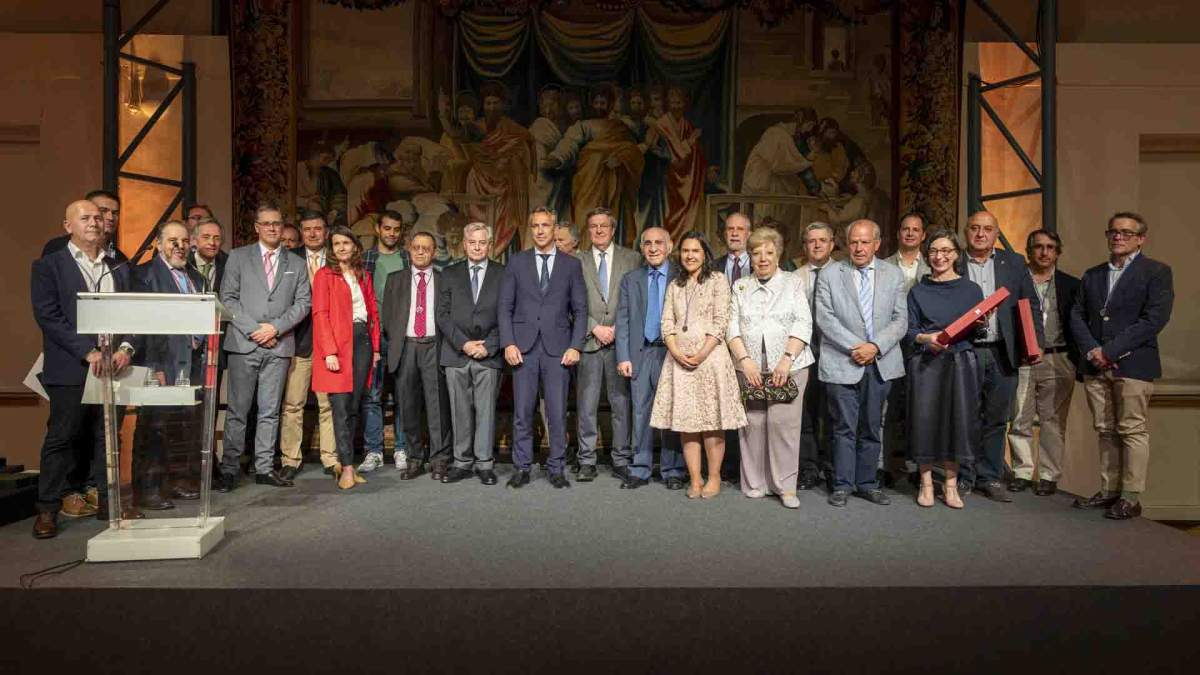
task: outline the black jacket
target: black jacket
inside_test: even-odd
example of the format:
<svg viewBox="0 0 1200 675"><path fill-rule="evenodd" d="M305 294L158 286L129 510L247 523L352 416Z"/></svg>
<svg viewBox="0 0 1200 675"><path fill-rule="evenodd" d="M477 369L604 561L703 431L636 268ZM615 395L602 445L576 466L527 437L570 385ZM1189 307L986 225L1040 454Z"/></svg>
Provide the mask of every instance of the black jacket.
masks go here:
<svg viewBox="0 0 1200 675"><path fill-rule="evenodd" d="M1159 378L1162 374L1157 336L1170 320L1174 297L1172 269L1166 264L1140 254L1124 269L1110 296L1108 292L1108 263L1103 263L1085 271L1071 317L1073 336L1081 356L1079 370L1085 376L1099 373L1085 357L1094 348L1101 347L1105 357L1117 363L1117 373L1120 377L1149 381Z"/></svg>
<svg viewBox="0 0 1200 675"><path fill-rule="evenodd" d="M470 359L460 350L466 341L483 340L488 353L487 357L478 361L484 366L497 369L503 368L500 345L497 309L500 289L505 270L504 265L489 260L480 285L478 303L472 299L469 261L458 262L442 271L438 289L439 297L436 315L438 332L442 335L439 362L442 367L463 367Z"/></svg>

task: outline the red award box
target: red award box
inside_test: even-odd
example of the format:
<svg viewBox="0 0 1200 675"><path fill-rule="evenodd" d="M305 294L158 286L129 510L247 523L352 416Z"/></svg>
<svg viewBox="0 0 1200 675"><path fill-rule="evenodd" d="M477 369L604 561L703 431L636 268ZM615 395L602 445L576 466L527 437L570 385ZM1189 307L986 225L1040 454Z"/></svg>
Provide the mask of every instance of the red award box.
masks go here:
<svg viewBox="0 0 1200 675"><path fill-rule="evenodd" d="M1002 287L983 300L938 334L937 341L943 345L947 345L960 340L973 332L976 323L980 318L1000 305L1010 294L1006 288Z"/></svg>
<svg viewBox="0 0 1200 675"><path fill-rule="evenodd" d="M1031 360L1041 356L1042 352L1037 340L1036 330L1034 323L1030 299L1022 299L1018 301L1018 312L1027 358Z"/></svg>

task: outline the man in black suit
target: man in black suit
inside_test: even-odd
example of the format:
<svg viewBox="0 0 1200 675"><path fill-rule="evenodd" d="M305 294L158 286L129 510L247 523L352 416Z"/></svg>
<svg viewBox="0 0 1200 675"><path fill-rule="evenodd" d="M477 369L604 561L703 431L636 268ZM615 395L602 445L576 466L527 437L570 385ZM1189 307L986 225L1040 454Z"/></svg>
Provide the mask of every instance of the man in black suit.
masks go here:
<svg viewBox="0 0 1200 675"><path fill-rule="evenodd" d="M204 217L197 220L191 240L194 250L189 264L202 276L204 293L219 293L228 254L222 248L223 238L220 223L212 217Z"/></svg>
<svg viewBox="0 0 1200 675"><path fill-rule="evenodd" d="M1017 306L1020 299L1030 300L1039 345L1044 343L1040 301L1024 260L1019 254L995 248L1000 232L998 221L990 212L981 211L969 216L967 228L967 276L981 288L985 298L1004 286L1011 294L988 318L986 329L976 332L975 349L982 375L980 419L981 441L974 453L974 463L963 463L959 476L959 492L965 496L973 489L996 502L1012 502L1011 497L1002 481L1005 471L1005 435L1020 366L1025 360ZM1037 357L1028 360L1031 365L1041 360Z"/></svg>
<svg viewBox="0 0 1200 675"><path fill-rule="evenodd" d="M431 478L440 481L445 478L452 455L449 399L445 379L439 366L438 342L442 336L436 324L441 274L432 267L436 244L433 234L418 231L409 240L410 267L390 274L387 280L381 323L388 343L388 372L393 374L399 396L405 434L409 444L407 463L401 474L401 480L411 480L424 473L424 461L429 459ZM426 421L428 429L427 441L421 433L422 420Z"/></svg>
<svg viewBox="0 0 1200 675"><path fill-rule="evenodd" d="M84 385L89 369L98 376L101 371L101 352L97 346L97 335L79 335L76 326L76 294L80 292L121 292L129 290L129 269L106 255L103 218L98 207L89 200L72 202L65 211L64 228L68 235L67 245L33 262L30 287L33 313L43 335L44 368L41 381L51 402L47 431L41 451L37 504L38 512L33 529L34 538L50 538L58 535L57 517L65 502L70 502L68 511L77 516L95 514L106 521L109 516L106 495L100 498L98 507L90 507L80 493L83 483L72 484L70 477L80 454L91 454L94 477L105 477L105 448L103 436L103 411L99 405L81 405ZM111 367L119 373L130 364L134 351L131 345L117 339L121 346L112 354Z"/></svg>
<svg viewBox="0 0 1200 675"><path fill-rule="evenodd" d="M92 202L99 210L101 215L103 231L103 239L101 246L105 251L107 256L117 264L129 262L127 258L119 249L116 244L119 230L120 206L119 198L114 193L104 190L94 190L85 195L85 199ZM65 234L51 239L43 246L42 257L67 247L71 235Z"/></svg>
<svg viewBox="0 0 1200 675"><path fill-rule="evenodd" d="M487 258L493 242L491 228L480 222L472 222L464 227L463 244L467 259L443 270L440 277L441 287L437 308L437 326L442 336L440 362L443 368L453 415L454 463L441 482L447 483L457 482L475 473L484 485L496 485L497 479L494 469L495 409L503 363L500 351L497 306L504 266Z"/></svg>
<svg viewBox="0 0 1200 675"><path fill-rule="evenodd" d="M1008 436L1014 476L1008 487L1011 492L1020 492L1031 488L1035 462L1037 466L1038 481L1034 491L1039 497L1055 494L1064 456L1066 424L1075 385L1079 355L1070 331L1070 312L1079 289L1080 280L1058 269L1057 264L1062 248L1061 238L1054 232L1039 228L1027 236L1026 249L1029 268L1041 306L1045 346L1043 359L1038 364L1020 366L1012 421ZM1033 428L1036 417L1040 428L1035 461Z"/></svg>
<svg viewBox="0 0 1200 675"><path fill-rule="evenodd" d="M199 499L199 494L185 479L198 479L198 473L191 476L175 475L174 484L167 488L166 482L170 473L169 451L183 458L183 463L194 469L199 460L199 443L203 419L203 408L199 406L144 406L139 409L138 421L134 434L132 476L135 505L145 510L166 510L174 507L173 499L190 500ZM157 239L158 253L148 262L135 268L133 275L133 291L145 293L195 294L204 292L204 279L198 271L188 265L191 244L187 227L182 221L172 220L159 227ZM206 341L204 335L152 335L143 338L138 363L149 368L161 385L171 386L184 377L191 384L201 384Z"/></svg>
<svg viewBox="0 0 1200 675"><path fill-rule="evenodd" d="M1140 214L1119 211L1109 219L1105 234L1110 252L1109 261L1084 272L1078 298L1071 315L1072 334L1084 360L1079 364L1099 441L1101 488L1093 497L1074 500L1075 508L1105 508L1105 517L1120 521L1141 515L1140 495L1145 486L1150 448L1147 414L1154 381L1162 375L1157 336L1170 320L1174 298L1172 268L1141 253L1149 228Z"/></svg>
<svg viewBox="0 0 1200 675"><path fill-rule="evenodd" d="M724 274L731 285L742 277L752 273L749 253L746 248L751 227L751 221L744 213L734 212L726 217L723 232L727 253L715 260L715 268ZM721 472L724 481L737 484L740 474L740 452L738 431L726 431L726 448Z"/></svg>

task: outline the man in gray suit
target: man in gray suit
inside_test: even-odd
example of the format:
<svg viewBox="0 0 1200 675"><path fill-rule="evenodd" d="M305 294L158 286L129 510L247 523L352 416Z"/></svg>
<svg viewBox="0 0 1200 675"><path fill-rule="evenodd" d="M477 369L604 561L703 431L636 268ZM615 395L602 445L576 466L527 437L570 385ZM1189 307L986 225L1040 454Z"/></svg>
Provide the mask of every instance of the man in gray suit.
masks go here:
<svg viewBox="0 0 1200 675"><path fill-rule="evenodd" d="M661 319L668 285L676 272L669 260L672 244L669 233L663 228L651 227L641 233L641 248L646 263L622 276L616 324L615 345L618 371L626 378L631 378L633 429L632 441L634 454L621 489L634 489L648 484L652 470L655 431L649 423L659 378L667 352L661 333ZM678 433L667 430L662 432L660 459L660 473L668 490L684 489L684 466Z"/></svg>
<svg viewBox="0 0 1200 675"><path fill-rule="evenodd" d="M494 468L495 411L503 365L500 349L497 307L504 266L487 258L493 242L491 228L480 221L465 225L463 239L467 260L448 267L441 274L441 287L436 319L441 334L440 363L444 370L452 416L454 464L442 479L442 483L454 483L476 474L483 485L496 485L497 479Z"/></svg>
<svg viewBox="0 0 1200 675"><path fill-rule="evenodd" d="M885 472L885 480L890 480L890 471L901 471L907 468L910 479L916 479L916 465L909 463L906 467L906 460L909 454L905 429L907 414L907 389L904 376L892 383L885 414L884 435L884 451L886 456L881 461L881 467ZM921 278L930 273L930 269L920 250L926 236L926 225L922 215L911 213L901 219L897 236L898 244L897 252L885 259L899 268L904 276L906 291L912 288ZM906 363L908 354L902 351Z"/></svg>
<svg viewBox="0 0 1200 675"><path fill-rule="evenodd" d="M891 501L879 488L876 471L879 459L883 409L891 381L903 375L904 367L899 345L907 330L906 290L903 275L897 267L874 257L880 245L881 232L878 224L869 220L857 220L846 230L850 260L832 263L820 274L815 291L816 321L822 331L818 378L825 383L833 434L834 489L829 498L830 505L844 507L851 492L876 504L885 505Z"/></svg>
<svg viewBox="0 0 1200 675"><path fill-rule="evenodd" d="M640 264L636 252L613 243L616 220L606 207L595 207L588 212L586 221L591 244L590 249L575 253L582 263L588 306L588 330L583 352L576 368L576 406L578 425L578 460L581 466L578 476L580 482L593 481L596 476L598 429L597 420L601 386L605 392L610 406L612 431L611 442L613 475L623 481L627 479L631 459L629 418L630 412L629 384L618 372L614 342L620 280Z"/></svg>
<svg viewBox="0 0 1200 675"><path fill-rule="evenodd" d="M274 446L279 424L279 412L290 360L295 350L293 329L310 312L310 286L303 258L281 247L282 215L278 207L264 203L256 209L255 228L259 238L258 242L232 250L226 263L220 298L231 318L224 342L224 349L228 354L228 404L224 431L219 492L229 492L237 487L239 459L244 450L247 417L257 394L257 422L255 438L256 483L287 487L294 484L273 470Z"/></svg>

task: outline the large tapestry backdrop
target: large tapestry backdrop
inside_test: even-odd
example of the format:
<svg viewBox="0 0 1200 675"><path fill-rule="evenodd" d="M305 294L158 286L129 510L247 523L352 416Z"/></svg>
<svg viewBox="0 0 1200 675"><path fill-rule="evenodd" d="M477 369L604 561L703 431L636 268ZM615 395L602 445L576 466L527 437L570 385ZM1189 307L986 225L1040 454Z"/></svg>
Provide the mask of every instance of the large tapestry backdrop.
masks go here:
<svg viewBox="0 0 1200 675"><path fill-rule="evenodd" d="M736 209L783 230L790 258L801 255L798 230L813 219L841 225L869 216L891 231L900 205L918 207L939 221L956 210L958 4L952 0L857 0L838 3L765 3L791 9L769 15L751 8L707 12L683 11L688 2L528 2L515 9L505 3L374 0L263 0L240 3L234 23L237 182L244 229L255 202L270 197L292 209L313 208L371 240L380 212L392 208L438 236L440 263L461 257L461 226L471 219L494 225L497 256L525 246L523 226L531 207L546 205L580 226L591 207L608 206L617 218L621 240L630 244L645 226L663 226L677 236L690 229L705 230L718 243L724 215ZM254 154L280 136L291 140L287 156ZM289 81L280 82L279 61L291 66Z"/></svg>

